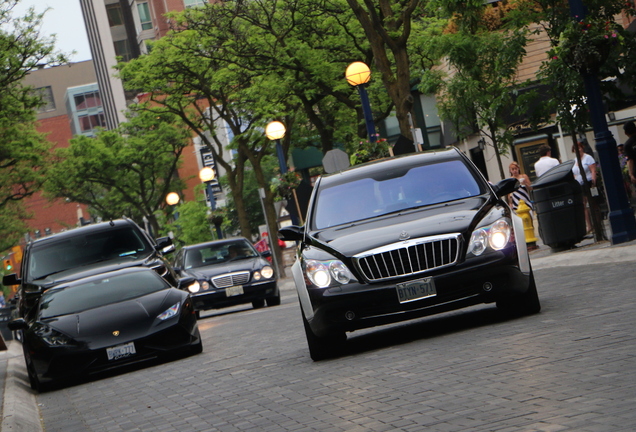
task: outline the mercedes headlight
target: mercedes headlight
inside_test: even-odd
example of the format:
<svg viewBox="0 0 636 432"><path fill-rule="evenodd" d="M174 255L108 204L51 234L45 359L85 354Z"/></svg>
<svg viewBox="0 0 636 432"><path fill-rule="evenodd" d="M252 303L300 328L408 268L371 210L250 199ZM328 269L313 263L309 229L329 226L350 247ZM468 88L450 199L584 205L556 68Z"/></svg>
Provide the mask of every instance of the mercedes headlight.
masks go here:
<svg viewBox="0 0 636 432"><path fill-rule="evenodd" d="M495 250L501 250L507 246L511 239L512 235L512 229L510 223L505 219L500 219L490 225L476 229L471 236L468 249L468 253L471 253L476 256L480 255L489 247Z"/></svg>
<svg viewBox="0 0 636 432"><path fill-rule="evenodd" d="M188 291L191 293L196 293L200 291L201 287L198 281L195 282L188 286Z"/></svg>
<svg viewBox="0 0 636 432"><path fill-rule="evenodd" d="M307 260L305 270L307 276L313 284L321 288L329 287L333 281L334 281L340 284L348 284L352 278L352 276L348 268L341 261L337 260L322 261L316 260Z"/></svg>

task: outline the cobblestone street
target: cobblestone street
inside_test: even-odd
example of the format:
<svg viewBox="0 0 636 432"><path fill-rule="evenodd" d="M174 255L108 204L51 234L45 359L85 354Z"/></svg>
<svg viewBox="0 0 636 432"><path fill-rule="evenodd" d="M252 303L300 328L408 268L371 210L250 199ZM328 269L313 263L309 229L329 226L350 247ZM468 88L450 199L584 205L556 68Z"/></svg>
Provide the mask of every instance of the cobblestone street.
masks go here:
<svg viewBox="0 0 636 432"><path fill-rule="evenodd" d="M636 350L634 342L636 292L632 289L636 270L624 263L552 268L535 271L543 308L539 315L504 321L493 306L488 305L350 335L348 352L340 358L316 363L309 358L296 297L289 280L284 280L282 306L257 310L237 308L206 315L199 321L204 339L203 354L37 395L45 431L397 431L633 431L636 427Z"/></svg>

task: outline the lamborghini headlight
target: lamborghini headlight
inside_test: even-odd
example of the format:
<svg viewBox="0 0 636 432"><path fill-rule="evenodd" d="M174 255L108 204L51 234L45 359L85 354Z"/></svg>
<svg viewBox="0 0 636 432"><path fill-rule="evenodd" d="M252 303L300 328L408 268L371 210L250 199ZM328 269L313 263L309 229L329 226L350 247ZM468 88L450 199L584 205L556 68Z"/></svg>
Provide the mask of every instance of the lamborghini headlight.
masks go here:
<svg viewBox="0 0 636 432"><path fill-rule="evenodd" d="M73 341L70 337L48 326L44 325L39 327L35 332L44 342L51 346L64 346L72 343Z"/></svg>
<svg viewBox="0 0 636 432"><path fill-rule="evenodd" d="M477 256L481 255L488 247L492 248L494 250L501 250L507 246L511 239L512 235L512 229L510 223L505 219L500 219L493 223L493 224L476 229L471 236L467 252Z"/></svg>
<svg viewBox="0 0 636 432"><path fill-rule="evenodd" d="M178 311L179 311L180 303L177 303L172 306L157 316L158 319L163 321L173 317L173 316L177 315Z"/></svg>

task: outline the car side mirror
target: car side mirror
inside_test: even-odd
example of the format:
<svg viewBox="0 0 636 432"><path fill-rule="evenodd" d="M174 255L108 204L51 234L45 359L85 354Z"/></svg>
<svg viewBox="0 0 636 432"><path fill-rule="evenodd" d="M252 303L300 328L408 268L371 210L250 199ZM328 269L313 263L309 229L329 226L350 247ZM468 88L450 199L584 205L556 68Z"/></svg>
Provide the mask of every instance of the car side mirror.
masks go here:
<svg viewBox="0 0 636 432"><path fill-rule="evenodd" d="M516 178L509 178L502 180L492 187L498 197L502 197L511 193L518 189L520 185Z"/></svg>
<svg viewBox="0 0 636 432"><path fill-rule="evenodd" d="M265 250L267 251L260 252L260 255L265 258L272 256L272 254L271 250Z"/></svg>
<svg viewBox="0 0 636 432"><path fill-rule="evenodd" d="M189 276L181 278L177 281L177 288L187 291L187 287L192 284L196 282L198 280L194 277Z"/></svg>
<svg viewBox="0 0 636 432"><path fill-rule="evenodd" d="M4 276L2 281L3 285L8 286L15 285L19 285L21 284L21 280L19 279L15 273L13 273Z"/></svg>
<svg viewBox="0 0 636 432"><path fill-rule="evenodd" d="M176 249L175 248L171 238L166 236L167 237L161 237L156 239L156 250L161 252L164 254L172 252Z"/></svg>
<svg viewBox="0 0 636 432"><path fill-rule="evenodd" d="M8 328L13 331L24 330L28 328L28 325L24 318L18 318L13 320L12 320L7 323Z"/></svg>
<svg viewBox="0 0 636 432"><path fill-rule="evenodd" d="M293 225L289 225L278 230L278 234L279 238L285 241L303 241L304 237L304 229L301 227Z"/></svg>

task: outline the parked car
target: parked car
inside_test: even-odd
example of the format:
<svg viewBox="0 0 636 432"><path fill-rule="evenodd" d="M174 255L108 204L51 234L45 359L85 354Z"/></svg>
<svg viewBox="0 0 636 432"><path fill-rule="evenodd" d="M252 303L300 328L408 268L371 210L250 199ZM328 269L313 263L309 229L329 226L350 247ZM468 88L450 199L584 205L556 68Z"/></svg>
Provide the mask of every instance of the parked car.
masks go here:
<svg viewBox="0 0 636 432"><path fill-rule="evenodd" d="M153 269L173 285L177 283L177 276L163 255L175 250L170 238L164 237L154 240L132 220L127 218L89 225L37 239L27 244L25 248L20 270L20 278L15 274L4 275L3 285L18 285L18 316L26 316L41 294L52 286L104 272L130 267L147 267Z"/></svg>
<svg viewBox="0 0 636 432"><path fill-rule="evenodd" d="M254 308L264 307L265 303L269 306L275 306L280 304L280 294L274 269L266 259L270 252L259 253L246 238L234 238L197 244L183 247L177 254L173 263L174 270L182 277L191 277L197 280L187 288L191 294L197 314L204 310L217 309L251 302Z"/></svg>
<svg viewBox="0 0 636 432"><path fill-rule="evenodd" d="M196 354L202 352L202 344L191 299L186 291L172 286L154 271L146 268L128 268L81 279L51 287L42 294L28 318L19 318L9 322L9 329L23 332L22 344L30 385L34 390L41 391L67 379L99 372L146 360L177 354Z"/></svg>
<svg viewBox="0 0 636 432"><path fill-rule="evenodd" d="M346 342L346 332L438 313L482 303L496 302L497 307L514 314L539 313L540 304L527 251L522 221L510 209L503 198L518 187L517 179L506 179L495 185L489 184L469 159L455 148L391 158L354 167L322 177L316 182L309 204L305 227L292 226L279 229L279 235L283 240L299 242L299 257L292 267L292 275L298 292L311 359L318 360L338 354Z"/></svg>

